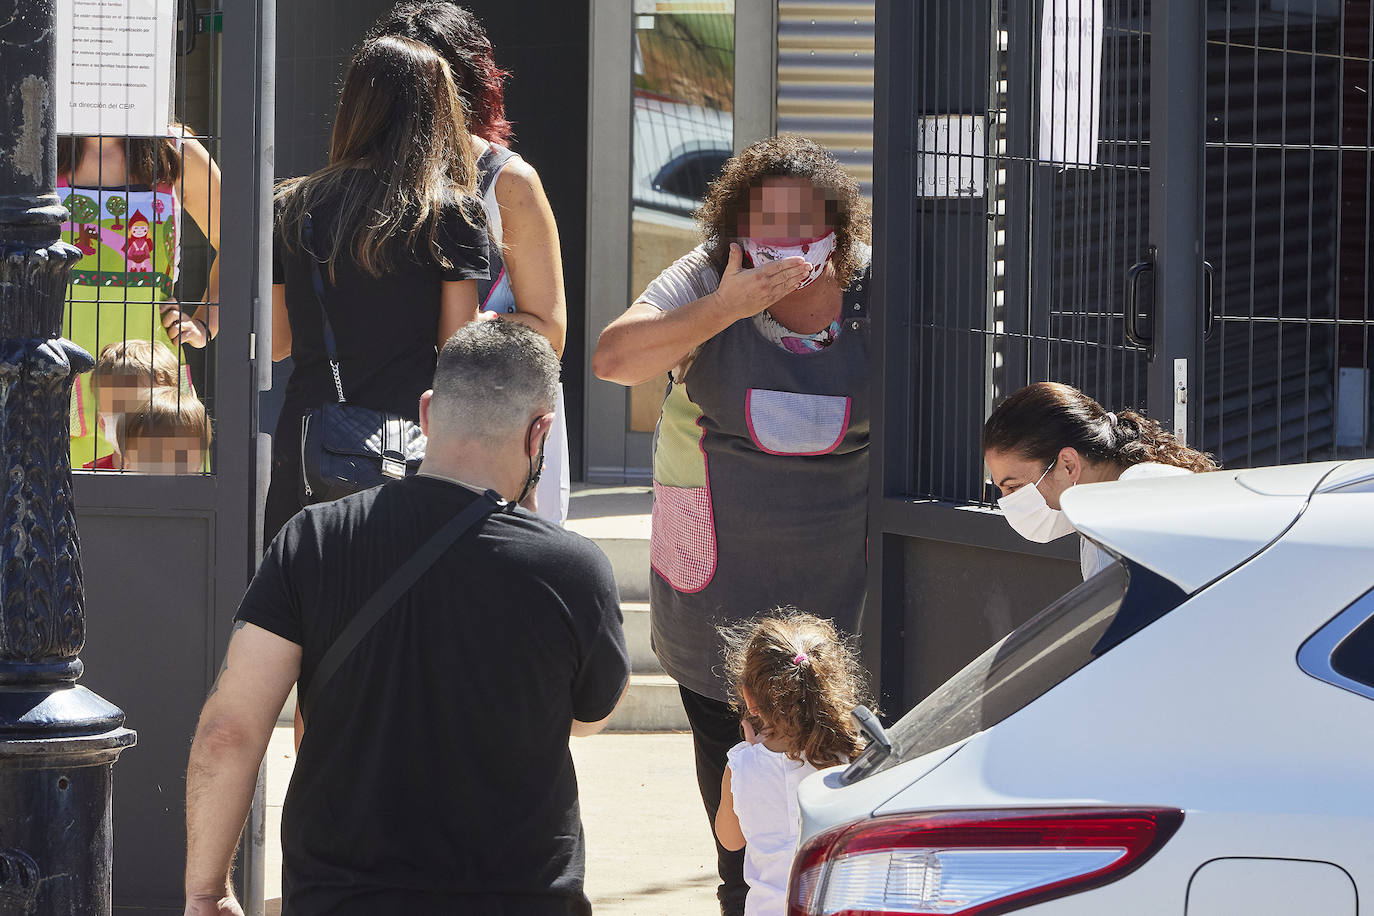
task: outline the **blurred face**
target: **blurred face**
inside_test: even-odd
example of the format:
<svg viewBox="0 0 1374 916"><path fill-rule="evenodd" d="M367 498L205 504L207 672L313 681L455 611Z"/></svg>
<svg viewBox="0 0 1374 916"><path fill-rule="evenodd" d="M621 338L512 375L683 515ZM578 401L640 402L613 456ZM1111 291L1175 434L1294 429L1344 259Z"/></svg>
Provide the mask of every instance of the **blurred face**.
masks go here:
<svg viewBox="0 0 1374 916"><path fill-rule="evenodd" d="M1060 498L1064 492L1076 483L1081 473L1081 467L1076 450L1067 448L1062 450L1051 467L1046 463L997 450L988 450L985 454L985 462L992 480L1002 497L1008 496L1025 486L1037 486L1049 507L1056 510L1060 509Z"/></svg>
<svg viewBox="0 0 1374 916"><path fill-rule="evenodd" d="M750 207L747 215L741 219L739 237L780 246L794 246L820 238L834 229L826 223L826 195L813 187L809 181L799 178L768 178L760 186L750 189Z"/></svg>
<svg viewBox="0 0 1374 916"><path fill-rule="evenodd" d="M128 440L125 444L123 466L124 470L163 475L199 473L203 466L203 452L200 437L174 435L170 436L151 436Z"/></svg>
<svg viewBox="0 0 1374 916"><path fill-rule="evenodd" d="M141 382L133 378L116 378L105 381L100 385L98 395L100 413L122 415L135 412L148 405L152 390L146 377Z"/></svg>

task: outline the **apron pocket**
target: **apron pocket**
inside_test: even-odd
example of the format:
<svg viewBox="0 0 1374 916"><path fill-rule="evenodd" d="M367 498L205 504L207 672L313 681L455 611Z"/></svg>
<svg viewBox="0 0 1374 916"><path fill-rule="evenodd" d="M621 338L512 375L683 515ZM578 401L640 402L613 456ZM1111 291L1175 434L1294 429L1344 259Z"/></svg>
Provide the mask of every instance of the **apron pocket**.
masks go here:
<svg viewBox="0 0 1374 916"><path fill-rule="evenodd" d="M757 447L768 454L788 456L812 456L828 454L840 445L848 428L851 404L849 397L797 393L763 389L749 389L746 395L745 413L751 439Z"/></svg>
<svg viewBox="0 0 1374 916"><path fill-rule="evenodd" d="M712 579L717 565L717 549L709 487L670 487L655 482L651 527L651 568L676 590L685 593L695 593L705 589Z"/></svg>

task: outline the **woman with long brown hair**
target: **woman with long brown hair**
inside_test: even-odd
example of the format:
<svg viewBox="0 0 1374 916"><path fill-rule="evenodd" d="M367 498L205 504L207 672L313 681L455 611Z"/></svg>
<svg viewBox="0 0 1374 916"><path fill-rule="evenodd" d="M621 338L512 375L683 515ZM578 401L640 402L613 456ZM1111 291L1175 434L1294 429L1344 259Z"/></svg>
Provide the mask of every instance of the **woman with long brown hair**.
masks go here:
<svg viewBox="0 0 1374 916"><path fill-rule="evenodd" d="M504 111L504 83L510 74L496 65L492 44L480 20L468 9L446 0L403 0L373 28L372 35L394 35L421 41L439 53L449 65L468 114L470 141L477 168L477 196L481 198L492 239L489 279L478 283L481 310L524 324L544 335L560 356L564 349L567 319L559 239L554 215L536 169L511 148L513 128ZM547 447L545 468L536 491L536 511L542 517L561 524L566 518L570 492L567 433L560 386L560 400Z"/></svg>
<svg viewBox="0 0 1374 916"><path fill-rule="evenodd" d="M1060 498L1072 485L1207 472L1219 467L1213 456L1189 447L1152 420L1129 408L1112 412L1076 388L1061 383L1039 382L1017 391L998 406L985 422L982 441L984 458L992 480L1001 495L998 502L1013 529L1029 540L1044 543L1076 532L1060 508ZM1085 539L1080 550L1081 569L1085 580L1112 562L1112 557Z"/></svg>
<svg viewBox="0 0 1374 916"><path fill-rule="evenodd" d="M427 45L403 38L385 37L367 41L354 58L345 77L331 141L329 165L309 176L284 182L278 189L274 249L273 359L294 358L274 441L273 472L266 505L265 539L270 539L301 506L301 420L309 410L336 399L334 374L325 350L322 306L327 310L337 343L338 371L350 403L417 419L419 397L431 384L438 348L455 330L478 316L477 281L488 276L487 237L480 204L474 199L475 167L462 108L447 63ZM314 294L312 257L323 274L323 303Z"/></svg>

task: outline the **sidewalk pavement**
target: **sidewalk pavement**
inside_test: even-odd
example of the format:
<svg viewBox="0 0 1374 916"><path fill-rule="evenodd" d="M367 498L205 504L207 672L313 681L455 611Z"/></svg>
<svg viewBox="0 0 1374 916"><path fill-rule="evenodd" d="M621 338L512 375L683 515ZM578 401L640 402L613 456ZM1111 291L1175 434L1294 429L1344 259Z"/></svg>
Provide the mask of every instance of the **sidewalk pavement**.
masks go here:
<svg viewBox="0 0 1374 916"><path fill-rule="evenodd" d="M571 741L579 782L581 807L587 842L586 888L597 916L711 916L719 912L715 898L716 876L714 847L696 784L691 736L683 733L607 733ZM281 807L294 762L291 727L277 727L267 751L266 897L268 916L279 916L281 879L280 836Z"/></svg>

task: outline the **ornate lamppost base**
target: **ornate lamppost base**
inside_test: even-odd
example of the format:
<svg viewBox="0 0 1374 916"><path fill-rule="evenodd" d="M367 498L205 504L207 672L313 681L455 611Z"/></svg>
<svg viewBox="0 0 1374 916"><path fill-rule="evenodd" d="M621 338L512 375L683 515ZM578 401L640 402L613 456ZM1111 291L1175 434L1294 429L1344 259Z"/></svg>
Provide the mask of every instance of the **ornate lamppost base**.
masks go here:
<svg viewBox="0 0 1374 916"><path fill-rule="evenodd" d="M112 763L123 750L136 742L135 732L123 727L124 715L119 709L83 687L72 684L46 692L0 685L0 865L0 914L108 914L111 910L112 827L111 822Z"/></svg>
<svg viewBox="0 0 1374 916"><path fill-rule="evenodd" d="M66 278L79 251L58 241L46 246L0 245L0 525L0 913L106 916L111 912L112 826L111 822L112 764L123 750L136 742L121 710L75 682L83 670L77 655L85 640L84 599L69 462L68 406L76 376L92 367L90 354L55 335L60 329Z"/></svg>

